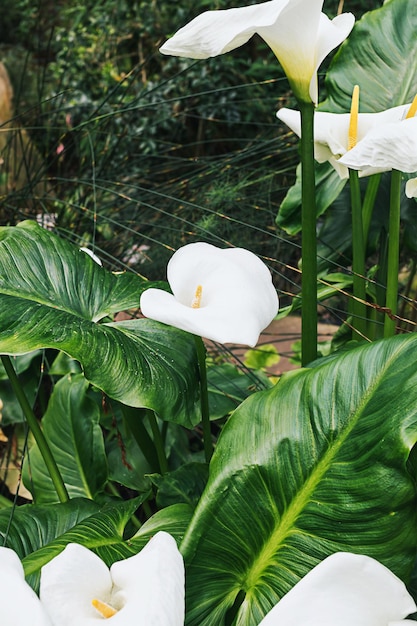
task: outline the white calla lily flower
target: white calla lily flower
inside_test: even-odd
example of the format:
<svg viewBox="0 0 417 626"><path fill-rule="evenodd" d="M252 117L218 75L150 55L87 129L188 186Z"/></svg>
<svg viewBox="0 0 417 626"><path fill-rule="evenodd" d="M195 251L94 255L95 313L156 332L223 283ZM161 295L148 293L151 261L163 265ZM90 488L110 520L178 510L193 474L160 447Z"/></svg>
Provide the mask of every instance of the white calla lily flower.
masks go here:
<svg viewBox="0 0 417 626"><path fill-rule="evenodd" d="M354 16L349 13L340 15L331 20L322 12L323 0L270 0L270 1L244 7L204 12L182 28L159 49L164 54L200 59L216 56L230 51L244 44L256 33L261 36L274 53L285 71L295 95L299 100L316 103L318 98L317 71L325 57L348 36L354 24Z"/></svg>
<svg viewBox="0 0 417 626"><path fill-rule="evenodd" d="M61 553L42 568L40 592L41 601L56 626L92 626L103 623L103 619L111 619L111 626L131 626L135 624L173 626L184 626L184 570L183 559L177 548L175 540L167 533L162 531L157 533L137 555L115 563L109 569L99 557L86 548L78 544L69 544Z"/></svg>
<svg viewBox="0 0 417 626"><path fill-rule="evenodd" d="M262 620L259 626L298 626L302 624L310 626L382 626L400 626L413 621L403 619L417 610L416 606L402 581L387 568L371 557L349 553L339 552L326 558L314 568L289 591Z"/></svg>
<svg viewBox="0 0 417 626"><path fill-rule="evenodd" d="M373 142L377 137L381 141L387 127L391 126L398 131L407 120L404 119L410 107L410 103L388 109L377 113L362 113L358 115L357 138L356 147L348 151L350 118L350 113L339 114L317 111L314 117L314 146L315 158L319 163L329 161L342 179L349 177L348 169L353 161L352 156L358 153L358 147L366 140L365 147ZM283 108L277 112L277 117L282 121L294 132L301 137L301 123L299 111ZM355 167L360 170L359 175L364 176L383 171L385 163L379 162L378 166L367 165L363 168ZM414 139L410 138L402 147L398 136L397 146L393 146L394 139L391 135L391 146L398 152L404 154L411 150ZM358 162L355 156L354 161ZM414 161L417 157L416 153Z"/></svg>
<svg viewBox="0 0 417 626"><path fill-rule="evenodd" d="M371 129L362 140L361 140L339 160L339 163L352 169L359 170L365 175L381 172L394 170L410 173L417 171L417 117L408 118L382 124Z"/></svg>
<svg viewBox="0 0 417 626"><path fill-rule="evenodd" d="M29 624L32 626L53 626L38 597L34 591L25 580L24 571L21 561L15 552L11 549L4 547L0 547L0 580L1 598L0 623L4 626L26 626Z"/></svg>
<svg viewBox="0 0 417 626"><path fill-rule="evenodd" d="M144 316L220 343L232 343L245 344L253 347L258 341L261 331L269 325L278 312L279 301L268 268L256 255L242 248L220 249L210 244L199 242L186 245L175 252L168 263L167 276L173 294L152 287L141 294L140 306Z"/></svg>

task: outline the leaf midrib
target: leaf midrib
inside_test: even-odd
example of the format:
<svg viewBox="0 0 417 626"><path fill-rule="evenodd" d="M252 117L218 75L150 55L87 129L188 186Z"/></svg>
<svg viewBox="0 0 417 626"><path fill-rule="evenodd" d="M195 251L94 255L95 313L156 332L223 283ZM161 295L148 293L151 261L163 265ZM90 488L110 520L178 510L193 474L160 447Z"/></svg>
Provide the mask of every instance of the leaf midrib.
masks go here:
<svg viewBox="0 0 417 626"><path fill-rule="evenodd" d="M256 586L261 579L263 573L275 558L284 541L293 529L297 519L304 509L321 480L330 467L333 460L352 431L356 426L366 407L370 398L374 395L375 391L385 376L386 371L397 356L397 350L395 350L389 359L385 362L385 366L374 379L373 383L369 386L360 403L347 421L347 425L326 452L316 466L297 494L292 500L290 505L280 518L275 528L247 572L243 586L247 591Z"/></svg>

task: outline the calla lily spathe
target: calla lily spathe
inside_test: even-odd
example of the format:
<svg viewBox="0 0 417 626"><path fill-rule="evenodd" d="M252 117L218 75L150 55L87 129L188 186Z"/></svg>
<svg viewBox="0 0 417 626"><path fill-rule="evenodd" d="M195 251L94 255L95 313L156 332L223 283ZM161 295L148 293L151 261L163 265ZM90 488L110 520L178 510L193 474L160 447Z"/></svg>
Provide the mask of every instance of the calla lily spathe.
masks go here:
<svg viewBox="0 0 417 626"><path fill-rule="evenodd" d="M266 616L258 626L336 626L388 626L414 624L414 621L404 619L416 610L416 606L402 581L387 568L374 559L367 556L338 552L325 559L314 568L291 589Z"/></svg>
<svg viewBox="0 0 417 626"><path fill-rule="evenodd" d="M23 566L17 554L11 549L4 547L0 547L0 580L1 598L0 623L4 626L48 626L53 626L38 597L34 591L25 580Z"/></svg>
<svg viewBox="0 0 417 626"><path fill-rule="evenodd" d="M173 294L158 289L150 288L142 293L140 304L143 315L155 320L221 343L235 343L253 346L257 343L260 333L271 322L278 312L278 297L272 282L271 275L265 264L254 254L244 249L238 248L220 249L210 244L200 242L187 245L177 250L168 262L167 277Z"/></svg>
<svg viewBox="0 0 417 626"><path fill-rule="evenodd" d="M402 172L412 173L417 171L417 116L381 124L371 129L362 140L361 140L339 160L339 163L352 169L359 170L365 175L380 172L395 170Z"/></svg>
<svg viewBox="0 0 417 626"><path fill-rule="evenodd" d="M391 136L390 145L404 162L407 154L411 154L413 146L417 140L404 138L405 143L400 145L400 133L403 137L408 126L401 126L406 122L416 123L416 117L409 120L404 119L410 107L410 103L388 109L377 113L363 113L358 115L357 146L348 151L348 143L350 119L350 113L339 114L317 111L314 117L314 145L315 159L320 163L329 161L342 179L349 177L348 169L351 163L360 163L354 154L362 155L362 148L358 147L365 142L365 150L372 150L373 141L378 140L380 145L387 128L391 130ZM277 117L300 137L301 133L301 127L300 112L286 108L282 108L277 113ZM383 171L385 163L380 158L378 167L365 164L363 168L356 167L353 169L360 169L359 175L364 176ZM417 152L415 153L414 162L417 158ZM415 171L409 169L400 171ZM365 163L362 158L361 163Z"/></svg>
<svg viewBox="0 0 417 626"><path fill-rule="evenodd" d="M132 626L136 624L162 626L184 626L184 570L183 559L177 548L175 540L166 532L158 532L137 555L115 563L109 569L99 557L86 548L78 544L69 544L62 552L43 567L41 573L40 600L50 616L54 626L92 626L103 623L103 614L92 604L107 606L116 611L114 615L109 614L111 626Z"/></svg>
<svg viewBox="0 0 417 626"><path fill-rule="evenodd" d="M164 54L200 59L216 56L230 51L244 44L257 32L272 50L285 71L295 95L299 100L316 103L318 98L317 79L317 71L325 57L347 37L354 25L354 17L351 13L339 15L331 21L322 11L323 0L272 0L262 3L238 8L204 12L182 28L159 49Z"/></svg>

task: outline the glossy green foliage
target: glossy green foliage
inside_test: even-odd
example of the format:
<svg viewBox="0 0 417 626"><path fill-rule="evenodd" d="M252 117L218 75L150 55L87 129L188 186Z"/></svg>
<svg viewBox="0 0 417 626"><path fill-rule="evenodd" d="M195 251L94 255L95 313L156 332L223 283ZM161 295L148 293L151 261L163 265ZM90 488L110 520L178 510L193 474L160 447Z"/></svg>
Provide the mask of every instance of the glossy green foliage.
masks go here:
<svg viewBox="0 0 417 626"><path fill-rule="evenodd" d="M417 438L417 375L415 365L417 337L401 336L350 351L313 368L284 375L273 389L253 395L236 410L224 429L211 464L209 481L182 543L188 574L188 624L193 626L224 625L229 610L238 602L237 626L256 626L267 612L298 580L327 555L342 550L374 556L406 580L410 574L416 548L416 484L408 466L410 452Z"/></svg>
<svg viewBox="0 0 417 626"><path fill-rule="evenodd" d="M0 352L8 354L20 354L41 348L53 348L64 351L80 362L87 379L109 396L131 406L152 408L164 419L190 426L199 421L198 402L198 368L193 338L186 333L147 319L139 319L117 322L103 320L125 309L139 306L140 293L150 284L133 273L112 273L95 263L87 254L32 222L24 222L18 226L0 228Z"/></svg>

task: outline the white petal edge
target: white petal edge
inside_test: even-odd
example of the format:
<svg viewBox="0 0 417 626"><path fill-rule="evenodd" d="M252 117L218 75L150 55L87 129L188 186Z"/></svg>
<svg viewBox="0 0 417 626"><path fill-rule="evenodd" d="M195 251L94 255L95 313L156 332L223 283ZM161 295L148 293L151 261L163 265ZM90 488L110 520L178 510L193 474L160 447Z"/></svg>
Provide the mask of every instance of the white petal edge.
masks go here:
<svg viewBox="0 0 417 626"><path fill-rule="evenodd" d="M0 547L0 580L1 598L0 623L4 626L52 626L52 623L42 606L38 597L34 591L25 580L23 566L18 556L12 549L4 547Z"/></svg>
<svg viewBox="0 0 417 626"><path fill-rule="evenodd" d="M296 584L290 592L286 594L264 618L258 626L299 626L304 623L313 626L380 626L403 619L416 610L416 606L402 581L387 568L374 559L366 556L340 552L327 557Z"/></svg>
<svg viewBox="0 0 417 626"><path fill-rule="evenodd" d="M366 170L389 171L393 169L409 173L417 171L417 117L396 122L385 123L371 129L361 141L338 161L351 169Z"/></svg>
<svg viewBox="0 0 417 626"><path fill-rule="evenodd" d="M268 269L262 261L252 253L241 248L220 249L209 244L199 242L182 247L173 256L168 265L167 275L174 296L158 289L148 289L141 296L140 304L143 315L150 318L220 343L237 343L252 346L256 345L261 331L266 328L278 312L279 300ZM203 286L203 295L201 308L195 309L191 308L192 299L198 284Z"/></svg>
<svg viewBox="0 0 417 626"><path fill-rule="evenodd" d="M344 13L331 20L322 12L319 28L316 52L316 58L315 73L311 80L310 87L310 95L312 102L316 104L318 100L317 72L322 62L328 54L342 43L348 36L352 30L356 19L352 13Z"/></svg>
<svg viewBox="0 0 417 626"><path fill-rule="evenodd" d="M348 151L348 138L350 118L350 113L335 114L323 111L316 111L314 117L314 145L315 159L320 163L329 161L342 179L348 178L348 168L343 157ZM383 125L403 120L409 108L410 104L395 107L376 113L360 113L358 119L358 142L365 138L369 132ZM277 118L284 122L297 136L301 137L301 121L299 111L283 108L276 112ZM373 168L360 173L368 175L384 170Z"/></svg>
<svg viewBox="0 0 417 626"><path fill-rule="evenodd" d="M254 35L258 28L265 27L273 24L278 18L281 12L291 0L269 0L271 1L253 5L223 10L207 11L201 14L175 33L171 38L166 41L160 49L163 54L199 59L213 57L230 51L244 44Z"/></svg>
<svg viewBox="0 0 417 626"><path fill-rule="evenodd" d="M323 6L323 0L292 0L282 12L279 18L273 24L258 30L260 35L273 51L285 72L295 94L301 100L310 101L309 90L312 83L316 84L316 54L318 43L319 29L322 18L321 10Z"/></svg>
<svg viewBox="0 0 417 626"><path fill-rule="evenodd" d="M61 626L82 626L102 619L92 604L92 599L98 599L105 602L110 603L111 599L112 582L109 570L105 563L95 554L87 548L78 544L72 543L67 545L63 551L41 568L40 598L54 624Z"/></svg>
<svg viewBox="0 0 417 626"><path fill-rule="evenodd" d="M112 624L130 626L134 624L142 624L148 626L183 626L185 615L185 579L183 558L178 549L175 539L168 533L161 531L154 536L138 554L125 560L114 563L110 570L114 585L114 598L117 602L119 594L125 607L112 618Z"/></svg>
<svg viewBox="0 0 417 626"><path fill-rule="evenodd" d="M158 289L148 289L142 294L140 304L142 312L146 317L222 344L229 343L246 345L254 347L258 341L261 330L256 317L242 316L239 308L225 311L224 307L211 307L197 309L193 309L178 302L172 295Z"/></svg>
<svg viewBox="0 0 417 626"><path fill-rule="evenodd" d="M353 14L344 14L331 21L321 12L324 0L271 0L258 4L225 10L207 11L198 16L178 31L159 50L164 54L200 59L216 56L230 51L246 43L255 33L259 33L277 56L295 90L303 93L303 83L309 85L312 102L318 102L316 71L326 55L348 36L354 24Z"/></svg>

